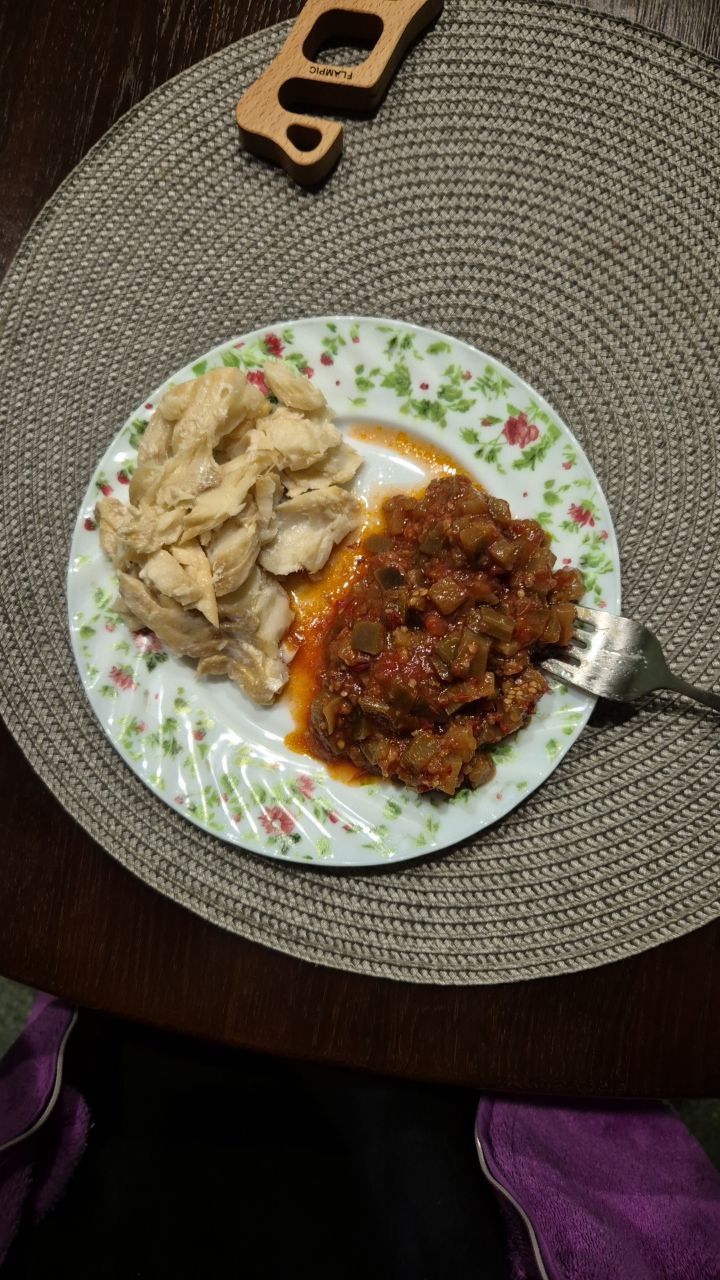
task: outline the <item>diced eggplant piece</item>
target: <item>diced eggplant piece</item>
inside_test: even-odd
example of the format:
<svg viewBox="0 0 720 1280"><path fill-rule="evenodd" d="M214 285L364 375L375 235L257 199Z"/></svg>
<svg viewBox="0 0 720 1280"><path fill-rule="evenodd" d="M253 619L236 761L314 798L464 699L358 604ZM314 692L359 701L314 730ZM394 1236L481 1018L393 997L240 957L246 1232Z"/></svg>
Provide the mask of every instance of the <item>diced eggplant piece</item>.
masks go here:
<svg viewBox="0 0 720 1280"><path fill-rule="evenodd" d="M494 604L498 604L498 597L496 589L497 583L495 579L485 574L479 574L474 579L470 587L470 593L473 600L480 603Z"/></svg>
<svg viewBox="0 0 720 1280"><path fill-rule="evenodd" d="M402 761L403 766L413 773L420 773L431 761L437 750L437 740L434 735L421 729L413 735L403 754Z"/></svg>
<svg viewBox="0 0 720 1280"><path fill-rule="evenodd" d="M476 741L469 718L458 716L450 725L443 737L443 747L452 753L459 753L464 763L471 759L476 749Z"/></svg>
<svg viewBox="0 0 720 1280"><path fill-rule="evenodd" d="M584 592L584 583L582 575L577 569L561 569L554 574L555 586L555 601L571 601L576 602L580 600Z"/></svg>
<svg viewBox="0 0 720 1280"><path fill-rule="evenodd" d="M476 788L492 780L496 772L494 763L489 753L481 750L477 752L471 763L466 770L466 777L471 786Z"/></svg>
<svg viewBox="0 0 720 1280"><path fill-rule="evenodd" d="M402 571L394 565L385 565L376 570L374 575L380 587L384 590L389 590L403 585L405 581L405 577Z"/></svg>
<svg viewBox="0 0 720 1280"><path fill-rule="evenodd" d="M497 525L491 520L486 518L475 518L464 523L459 530L459 542L465 552L472 555L489 546L497 539L498 531Z"/></svg>
<svg viewBox="0 0 720 1280"><path fill-rule="evenodd" d="M460 783L460 776L463 762L460 755L451 755L444 760L442 772L438 774L434 780L435 789L439 790L448 795L454 795Z"/></svg>
<svg viewBox="0 0 720 1280"><path fill-rule="evenodd" d="M460 679L466 678L470 673L471 663L480 645L481 639L472 629L463 626L456 649L455 657L452 663L452 673L455 678Z"/></svg>
<svg viewBox="0 0 720 1280"><path fill-rule="evenodd" d="M526 566L535 551L535 546L531 541L525 538L519 538L514 542L515 552L515 559L513 567L519 569Z"/></svg>
<svg viewBox="0 0 720 1280"><path fill-rule="evenodd" d="M550 614L546 608L539 608L525 612L516 622L513 635L520 644L527 645L537 642L543 634Z"/></svg>
<svg viewBox="0 0 720 1280"><path fill-rule="evenodd" d="M442 553L444 546L444 540L438 529L430 529L424 533L418 544L420 551L429 556L436 556Z"/></svg>
<svg viewBox="0 0 720 1280"><path fill-rule="evenodd" d="M332 695L322 702L322 714L329 733L332 734L335 729L338 714L342 706L343 698L339 695Z"/></svg>
<svg viewBox="0 0 720 1280"><path fill-rule="evenodd" d="M449 578L445 578L435 583L428 592L428 596L432 603L443 616L447 616L461 606L467 598L467 591L460 584Z"/></svg>
<svg viewBox="0 0 720 1280"><path fill-rule="evenodd" d="M472 611L468 621L473 628L489 635L498 640L512 640L515 623L513 618L502 614L492 607L484 605Z"/></svg>
<svg viewBox="0 0 720 1280"><path fill-rule="evenodd" d="M459 642L457 636L445 636L438 639L433 646L433 652L448 666L452 665L455 659Z"/></svg>
<svg viewBox="0 0 720 1280"><path fill-rule="evenodd" d="M482 493L476 490L463 500L460 505L460 509L463 514L470 515L481 515L486 513L488 509L488 498Z"/></svg>
<svg viewBox="0 0 720 1280"><path fill-rule="evenodd" d="M493 643L493 652L499 654L505 658L512 658L517 655L521 647L518 641L513 640L505 641L495 640Z"/></svg>
<svg viewBox="0 0 720 1280"><path fill-rule="evenodd" d="M367 718L360 708L356 708L352 716L350 724L351 734L353 742L362 742L369 736L370 728Z"/></svg>
<svg viewBox="0 0 720 1280"><path fill-rule="evenodd" d="M371 554L380 554L390 550L393 544L391 539L384 534L376 533L368 535L364 542L364 550Z"/></svg>
<svg viewBox="0 0 720 1280"><path fill-rule="evenodd" d="M438 678L445 683L449 683L453 678L450 666L446 663L436 654L430 655L430 662Z"/></svg>
<svg viewBox="0 0 720 1280"><path fill-rule="evenodd" d="M547 546L539 549L534 550L527 564L528 571L532 573L543 573L551 568L553 560L552 554Z"/></svg>
<svg viewBox="0 0 720 1280"><path fill-rule="evenodd" d="M563 646L568 645L572 639L576 615L573 603L563 603L555 606L554 610L560 621L560 635L558 643Z"/></svg>
<svg viewBox="0 0 720 1280"><path fill-rule="evenodd" d="M395 723L391 707L381 699L364 695L359 698L359 704L362 711L366 716L380 723L380 727L388 733L396 732Z"/></svg>
<svg viewBox="0 0 720 1280"><path fill-rule="evenodd" d="M482 678L486 672L489 653L492 642L490 637L486 635L477 635L477 640L478 646L470 664L470 676L474 678Z"/></svg>
<svg viewBox="0 0 720 1280"><path fill-rule="evenodd" d="M402 496L387 500L384 506L388 531L392 535L401 535L408 519L417 513L419 505L415 499Z"/></svg>
<svg viewBox="0 0 720 1280"><path fill-rule="evenodd" d="M365 758L371 766L387 776L393 771L398 757L397 745L393 738L381 733L373 732L363 744L361 749Z"/></svg>
<svg viewBox="0 0 720 1280"><path fill-rule="evenodd" d="M350 629L346 627L333 644L333 656L351 670L365 668L369 663L369 655L354 649L352 642Z"/></svg>
<svg viewBox="0 0 720 1280"><path fill-rule="evenodd" d="M351 635L351 645L355 651L375 656L381 652L384 646L385 631L381 623L364 619L353 624Z"/></svg>
<svg viewBox="0 0 720 1280"><path fill-rule="evenodd" d="M460 682L445 690L439 696L439 701L447 710L451 714L460 707L480 699L492 697L495 692L495 681L492 672L487 672L483 678L473 678Z"/></svg>
<svg viewBox="0 0 720 1280"><path fill-rule="evenodd" d="M556 644L560 641L561 627L560 621L556 610L551 610L548 619L545 629L541 638L543 644Z"/></svg>
<svg viewBox="0 0 720 1280"><path fill-rule="evenodd" d="M397 679L393 679L388 685L387 690L387 700L394 709L404 712L408 712L412 710L415 705L417 700L415 692L408 685Z"/></svg>
<svg viewBox="0 0 720 1280"><path fill-rule="evenodd" d="M515 566L517 559L517 544L507 539L500 537L490 544L488 548L488 553L492 559L504 569L511 570Z"/></svg>
<svg viewBox="0 0 720 1280"><path fill-rule="evenodd" d="M488 499L488 510L492 519L505 524L509 523L511 519L511 512L510 507L507 501L490 496Z"/></svg>

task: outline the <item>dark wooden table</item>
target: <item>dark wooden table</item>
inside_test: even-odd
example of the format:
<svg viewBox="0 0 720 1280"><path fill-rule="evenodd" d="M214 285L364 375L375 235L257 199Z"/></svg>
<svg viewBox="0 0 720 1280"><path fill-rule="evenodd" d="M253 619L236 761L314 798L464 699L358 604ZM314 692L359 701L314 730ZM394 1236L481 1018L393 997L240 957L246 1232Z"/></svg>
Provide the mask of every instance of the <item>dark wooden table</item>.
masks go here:
<svg viewBox="0 0 720 1280"><path fill-rule="evenodd" d="M3 727L0 742L4 830L0 860L0 972L88 1006L163 1027L272 1053L430 1080L471 1084L485 1089L590 1095L687 1096L720 1093L720 922L631 960L575 976L488 988L434 988L372 980L315 967L230 936L165 900L117 865L76 826L38 781ZM0 264L6 265L36 213L61 180L117 117L163 81L216 49L299 10L297 0L28 0L0 0ZM587 0L590 7L637 20L720 57L720 0Z"/></svg>

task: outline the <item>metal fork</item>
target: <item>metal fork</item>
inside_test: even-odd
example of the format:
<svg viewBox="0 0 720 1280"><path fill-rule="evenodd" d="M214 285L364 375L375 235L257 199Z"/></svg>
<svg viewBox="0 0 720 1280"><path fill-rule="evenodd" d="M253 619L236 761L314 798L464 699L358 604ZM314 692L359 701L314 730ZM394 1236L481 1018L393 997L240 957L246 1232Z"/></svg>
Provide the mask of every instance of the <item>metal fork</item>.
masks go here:
<svg viewBox="0 0 720 1280"><path fill-rule="evenodd" d="M673 689L720 712L720 694L698 688L670 671L657 638L647 627L624 617L612 616L604 611L576 606L576 629L570 645L562 651L562 657L550 657L541 661L543 670L565 682L607 699L629 702L656 689Z"/></svg>

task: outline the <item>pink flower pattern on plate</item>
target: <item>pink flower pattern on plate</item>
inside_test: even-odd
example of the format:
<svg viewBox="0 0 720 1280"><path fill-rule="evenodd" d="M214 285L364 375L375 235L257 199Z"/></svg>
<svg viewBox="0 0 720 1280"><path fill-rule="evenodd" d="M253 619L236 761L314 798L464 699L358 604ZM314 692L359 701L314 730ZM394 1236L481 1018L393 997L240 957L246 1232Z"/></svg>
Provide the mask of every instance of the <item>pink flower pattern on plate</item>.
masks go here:
<svg viewBox="0 0 720 1280"><path fill-rule="evenodd" d="M265 349L269 355L276 358L280 357L284 349L283 344L278 336L273 333L265 335L264 341Z"/></svg>
<svg viewBox="0 0 720 1280"><path fill-rule="evenodd" d="M502 432L510 446L518 445L523 449L538 438L539 432L537 425L528 421L526 414L522 412L516 417L509 417L504 424Z"/></svg>
<svg viewBox="0 0 720 1280"><path fill-rule="evenodd" d="M147 653L157 653L163 651L163 644L152 631L141 631L132 632L132 637L134 645L140 652Z"/></svg>
<svg viewBox="0 0 720 1280"><path fill-rule="evenodd" d="M133 677L131 669L126 666L120 666L114 665L109 672L109 678L112 682L119 690L124 691L134 690L136 686Z"/></svg>
<svg viewBox="0 0 720 1280"><path fill-rule="evenodd" d="M263 374L261 370L257 369L258 370L249 370L246 375L248 382L259 388L264 395L269 395L269 390Z"/></svg>
<svg viewBox="0 0 720 1280"><path fill-rule="evenodd" d="M581 526L587 526L594 527L595 522L591 510L581 504L573 503L568 507L568 514L573 522Z"/></svg>
<svg viewBox="0 0 720 1280"><path fill-rule="evenodd" d="M300 794L307 799L312 799L315 788L315 782L308 774L299 774L297 780L297 789Z"/></svg>
<svg viewBox="0 0 720 1280"><path fill-rule="evenodd" d="M269 836L290 835L294 830L295 822L289 812L282 805L274 805L259 815L259 822Z"/></svg>

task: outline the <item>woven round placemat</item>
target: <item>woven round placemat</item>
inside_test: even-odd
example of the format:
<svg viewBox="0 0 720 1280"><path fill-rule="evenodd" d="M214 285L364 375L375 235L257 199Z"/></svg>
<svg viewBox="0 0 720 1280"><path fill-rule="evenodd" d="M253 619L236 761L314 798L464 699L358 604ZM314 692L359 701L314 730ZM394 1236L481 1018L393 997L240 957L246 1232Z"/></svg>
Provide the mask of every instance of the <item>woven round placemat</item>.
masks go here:
<svg viewBox="0 0 720 1280"><path fill-rule="evenodd" d="M500 356L548 398L581 439L608 493L623 558L625 612L654 626L678 669L699 683L720 683L720 473L720 257L717 244L720 180L720 69L702 56L627 24L570 7L527 0L450 0L442 19L406 61L376 119L348 123L344 159L322 191L307 192L239 149L232 106L283 42L286 27L273 28L229 48L162 87L117 124L62 186L25 240L0 294L3 530L0 560L2 711L13 734L54 795L108 852L166 895L237 933L317 962L392 978L466 984L560 973L623 957L701 925L719 911L720 721L710 712L664 695L639 710L601 709L550 782L475 844L383 874L333 875L256 858L204 835L156 799L115 755L84 700L66 636L65 571L71 527L93 464L128 412L166 374L223 339L261 324L316 313L384 314L444 329Z"/></svg>

